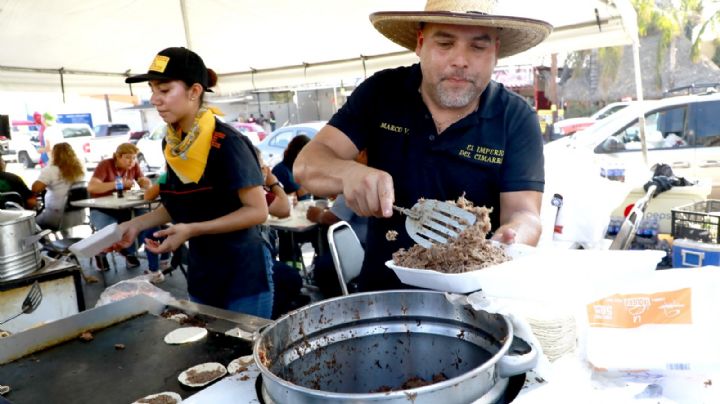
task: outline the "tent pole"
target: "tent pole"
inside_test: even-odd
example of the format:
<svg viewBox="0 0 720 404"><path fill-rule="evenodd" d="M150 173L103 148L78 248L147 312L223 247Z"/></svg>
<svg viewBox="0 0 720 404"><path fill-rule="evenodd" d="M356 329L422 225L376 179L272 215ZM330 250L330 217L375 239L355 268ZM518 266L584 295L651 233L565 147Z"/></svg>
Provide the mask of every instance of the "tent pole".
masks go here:
<svg viewBox="0 0 720 404"><path fill-rule="evenodd" d="M62 94L63 104L66 103L65 89L64 84L64 68L60 68L59 70L61 90Z"/></svg>
<svg viewBox="0 0 720 404"><path fill-rule="evenodd" d="M636 90L636 97L639 102L643 101L642 75L640 63L639 50L639 41L635 38L632 45L634 65ZM644 114L641 112L639 116L639 128L642 150L643 161L646 166L648 165L648 157L645 128L646 123Z"/></svg>
<svg viewBox="0 0 720 404"><path fill-rule="evenodd" d="M619 12L625 28L632 41L633 60L636 91L636 98L638 102L642 102L644 98L643 94L642 79L642 74L640 62L640 45L638 28L637 23L637 14L629 0L615 0L614 3ZM645 128L645 119L644 114L640 113L638 119L640 138L644 166L648 166L647 148Z"/></svg>
<svg viewBox="0 0 720 404"><path fill-rule="evenodd" d="M185 0L180 0L180 7L183 21L183 25L185 37L186 46L188 49L192 49L192 46L190 30L188 16L186 2Z"/></svg>

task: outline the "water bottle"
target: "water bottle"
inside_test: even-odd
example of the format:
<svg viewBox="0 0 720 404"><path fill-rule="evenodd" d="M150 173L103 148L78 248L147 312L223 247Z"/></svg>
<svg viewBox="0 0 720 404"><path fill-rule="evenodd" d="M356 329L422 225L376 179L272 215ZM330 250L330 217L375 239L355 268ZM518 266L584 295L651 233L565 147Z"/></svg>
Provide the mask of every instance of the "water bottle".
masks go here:
<svg viewBox="0 0 720 404"><path fill-rule="evenodd" d="M123 189L124 187L122 177L118 175L115 179L115 190L116 188L118 198L123 198Z"/></svg>

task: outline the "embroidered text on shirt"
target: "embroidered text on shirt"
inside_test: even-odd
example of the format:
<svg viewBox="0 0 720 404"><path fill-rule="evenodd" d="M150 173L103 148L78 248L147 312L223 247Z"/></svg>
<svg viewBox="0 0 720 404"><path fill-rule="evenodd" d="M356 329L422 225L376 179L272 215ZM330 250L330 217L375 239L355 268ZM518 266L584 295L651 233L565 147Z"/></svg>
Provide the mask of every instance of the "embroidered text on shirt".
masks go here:
<svg viewBox="0 0 720 404"><path fill-rule="evenodd" d="M384 122L380 123L380 128L393 132L403 134L408 134L409 132L409 128L402 127L400 126L394 125Z"/></svg>
<svg viewBox="0 0 720 404"><path fill-rule="evenodd" d="M458 155L465 158L492 164L503 164L504 150L472 145L467 145L466 148L458 151Z"/></svg>

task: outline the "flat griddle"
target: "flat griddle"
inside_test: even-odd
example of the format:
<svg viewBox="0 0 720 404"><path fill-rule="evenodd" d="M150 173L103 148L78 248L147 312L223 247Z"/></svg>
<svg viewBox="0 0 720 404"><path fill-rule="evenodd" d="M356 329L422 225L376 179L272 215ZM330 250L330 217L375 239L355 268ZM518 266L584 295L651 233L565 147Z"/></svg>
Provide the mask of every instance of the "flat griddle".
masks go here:
<svg viewBox="0 0 720 404"><path fill-rule="evenodd" d="M217 362L227 365L232 359L253 353L250 342L210 330L207 337L197 342L179 345L168 345L163 340L164 336L182 325L151 312L143 312L103 327L80 328L93 330L94 340L87 342L74 337L55 344L45 344L43 349L38 350L0 366L0 384L9 385L12 390L4 397L15 404L38 403L118 403L127 404L147 395L165 391L173 391L185 398L197 392L202 388L189 388L178 382L177 377L183 371L197 364L208 362ZM1 341L0 352L7 346L7 341ZM115 344L123 344L125 349L116 349ZM22 337L22 332L10 338Z"/></svg>

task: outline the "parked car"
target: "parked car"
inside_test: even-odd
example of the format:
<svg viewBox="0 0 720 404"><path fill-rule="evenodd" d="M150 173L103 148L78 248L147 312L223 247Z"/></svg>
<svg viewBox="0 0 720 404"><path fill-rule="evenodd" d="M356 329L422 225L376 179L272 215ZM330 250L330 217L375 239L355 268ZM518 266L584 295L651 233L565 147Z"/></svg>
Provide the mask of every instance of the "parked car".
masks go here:
<svg viewBox="0 0 720 404"><path fill-rule="evenodd" d="M244 135L248 137L254 145L260 144L259 143L266 138L266 133L263 127L255 123L239 122L230 122L229 124L239 131Z"/></svg>
<svg viewBox="0 0 720 404"><path fill-rule="evenodd" d="M151 133L147 134L137 141L136 145L140 151L137 156L137 160L140 167L145 173L160 169L165 166L165 159L162 148L162 141L165 135L166 124L162 124L156 128Z"/></svg>
<svg viewBox="0 0 720 404"><path fill-rule="evenodd" d="M547 144L545 148L546 161L554 159L561 159L564 153L575 150L589 152L599 164L624 168L628 170L648 168L643 161L639 122L639 116L644 116L648 164L664 163L670 165L675 175L692 179L712 179L713 195L720 196L720 119L720 93L681 96L642 102L635 102L620 111L588 128L572 135Z"/></svg>
<svg viewBox="0 0 720 404"><path fill-rule="evenodd" d="M88 160L93 163L112 157L119 144L131 142L130 138L131 128L126 124L102 124L95 126L95 138L92 142L91 155Z"/></svg>
<svg viewBox="0 0 720 404"><path fill-rule="evenodd" d="M130 127L126 124L101 124L94 127L94 130L97 138L108 136L114 136L118 135L129 136L131 131Z"/></svg>
<svg viewBox="0 0 720 404"><path fill-rule="evenodd" d="M9 143L10 145L10 139L4 136L0 135L0 155L5 155L10 153L10 148Z"/></svg>
<svg viewBox="0 0 720 404"><path fill-rule="evenodd" d="M46 128L44 134L45 138L69 143L72 147L80 159L88 163L97 161L96 154L92 152L92 145L95 138L95 134L92 128L86 124L55 124ZM40 143L28 136L14 136L10 141L10 149L14 151L17 161L28 168L34 167L40 161L40 154L37 149Z"/></svg>
<svg viewBox="0 0 720 404"><path fill-rule="evenodd" d="M149 133L147 130L143 130L139 131L134 131L130 133L129 141L133 144L137 144L138 141L143 137Z"/></svg>
<svg viewBox="0 0 720 404"><path fill-rule="evenodd" d="M584 129L622 109L628 106L631 102L616 102L607 105L596 112L589 117L580 117L564 119L553 124L553 139L556 139L560 137L570 135L580 130Z"/></svg>
<svg viewBox="0 0 720 404"><path fill-rule="evenodd" d="M272 167L282 160L283 152L292 139L296 136L301 134L313 138L318 131L326 124L326 121L317 121L287 126L277 129L269 135L257 146L260 150L265 164Z"/></svg>

